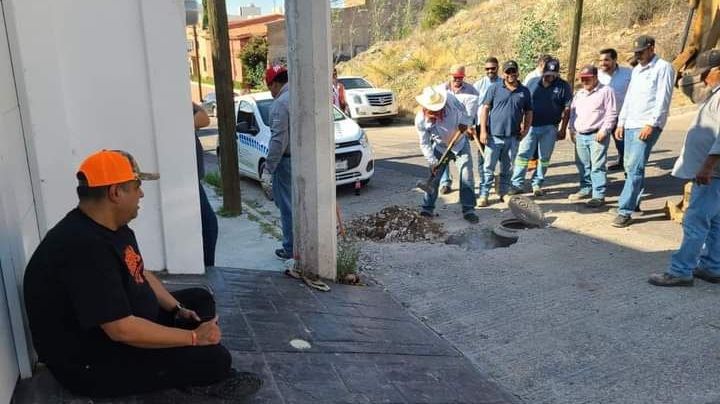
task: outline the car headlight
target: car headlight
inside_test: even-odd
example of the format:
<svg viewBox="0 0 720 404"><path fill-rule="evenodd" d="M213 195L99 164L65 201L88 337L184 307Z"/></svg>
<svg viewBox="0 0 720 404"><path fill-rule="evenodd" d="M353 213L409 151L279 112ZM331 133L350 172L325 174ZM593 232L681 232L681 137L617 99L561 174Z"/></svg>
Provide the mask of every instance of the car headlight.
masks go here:
<svg viewBox="0 0 720 404"><path fill-rule="evenodd" d="M368 139L366 134L364 130L362 129L360 129L361 137L360 135L359 141L360 145L364 148L367 148L369 143L368 144Z"/></svg>
<svg viewBox="0 0 720 404"><path fill-rule="evenodd" d="M359 95L354 95L353 98L353 102L356 104L362 104L362 97Z"/></svg>

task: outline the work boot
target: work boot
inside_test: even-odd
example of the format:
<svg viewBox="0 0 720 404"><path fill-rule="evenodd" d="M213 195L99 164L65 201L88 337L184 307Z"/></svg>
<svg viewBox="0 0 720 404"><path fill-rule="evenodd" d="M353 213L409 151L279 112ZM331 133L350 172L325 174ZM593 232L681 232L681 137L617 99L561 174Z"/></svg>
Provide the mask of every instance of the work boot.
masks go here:
<svg viewBox="0 0 720 404"><path fill-rule="evenodd" d="M720 275L716 275L705 269L697 268L693 273L694 278L698 278L711 283L720 283Z"/></svg>
<svg viewBox="0 0 720 404"><path fill-rule="evenodd" d="M473 224L477 224L479 221L479 219L477 215L473 212L468 212L463 215L463 218L467 221Z"/></svg>
<svg viewBox="0 0 720 404"><path fill-rule="evenodd" d="M420 214L422 217L431 218L434 216L432 212L424 210L422 210L421 209Z"/></svg>
<svg viewBox="0 0 720 404"><path fill-rule="evenodd" d="M541 188L538 186L534 187L533 188L533 196L537 197L541 197L545 195L545 191Z"/></svg>
<svg viewBox="0 0 720 404"><path fill-rule="evenodd" d="M198 396L213 397L236 402L245 398L257 392L263 386L263 381L258 375L248 372L238 372L233 369L230 376L218 382L204 386L186 386L179 389L188 394Z"/></svg>
<svg viewBox="0 0 720 404"><path fill-rule="evenodd" d="M478 198L478 203L476 204L480 207L485 207L489 206L489 203L488 196L483 195Z"/></svg>
<svg viewBox="0 0 720 404"><path fill-rule="evenodd" d="M507 194L512 196L515 195L523 194L524 193L523 189L519 187L511 186Z"/></svg>
<svg viewBox="0 0 720 404"><path fill-rule="evenodd" d="M588 198L591 196L589 192L586 192L580 191L569 195L568 199L571 201L577 201Z"/></svg>
<svg viewBox="0 0 720 404"><path fill-rule="evenodd" d="M630 225L632 220L631 216L621 215L623 214L618 214L615 219L611 223L613 227L622 228L626 227Z"/></svg>
<svg viewBox="0 0 720 404"><path fill-rule="evenodd" d="M442 185L440 189L440 193L446 195L444 194L448 194L452 192L451 186L447 185Z"/></svg>
<svg viewBox="0 0 720 404"><path fill-rule="evenodd" d="M586 206L590 208L597 208L602 207L605 203L605 199L603 198L592 198L586 202Z"/></svg>
<svg viewBox="0 0 720 404"><path fill-rule="evenodd" d="M693 286L693 278L683 278L675 276L665 273L654 273L649 276L648 282L653 285L658 286L670 287L677 286Z"/></svg>

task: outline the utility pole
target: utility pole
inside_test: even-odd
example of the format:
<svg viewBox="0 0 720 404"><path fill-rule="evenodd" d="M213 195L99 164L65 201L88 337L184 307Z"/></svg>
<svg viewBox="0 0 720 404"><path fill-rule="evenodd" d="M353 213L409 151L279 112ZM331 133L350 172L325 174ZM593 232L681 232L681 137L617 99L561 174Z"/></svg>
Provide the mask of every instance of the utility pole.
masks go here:
<svg viewBox="0 0 720 404"><path fill-rule="evenodd" d="M573 33L568 71L568 82L572 88L574 88L575 80L575 75L576 69L580 35L582 19L583 0L576 0L575 16L573 28Z"/></svg>
<svg viewBox="0 0 720 404"><path fill-rule="evenodd" d="M217 118L219 135L221 171L223 195L223 210L230 215L238 215L242 212L239 182L233 87L231 71L231 64L229 43L227 14L225 0L207 0L208 19L211 36L213 69L217 108Z"/></svg>
<svg viewBox="0 0 720 404"><path fill-rule="evenodd" d="M285 0L288 48L290 107L290 139L292 160L293 190L294 251L299 269L327 279L336 279L337 232L336 227L335 148L330 96L331 82L330 23L330 5L329 1Z"/></svg>
<svg viewBox="0 0 720 404"><path fill-rule="evenodd" d="M195 55L195 64L194 68L197 73L198 85L198 89L199 99L201 103L203 101L202 82L202 78L200 68L199 44L197 32L197 24L194 24L193 27L194 45Z"/></svg>

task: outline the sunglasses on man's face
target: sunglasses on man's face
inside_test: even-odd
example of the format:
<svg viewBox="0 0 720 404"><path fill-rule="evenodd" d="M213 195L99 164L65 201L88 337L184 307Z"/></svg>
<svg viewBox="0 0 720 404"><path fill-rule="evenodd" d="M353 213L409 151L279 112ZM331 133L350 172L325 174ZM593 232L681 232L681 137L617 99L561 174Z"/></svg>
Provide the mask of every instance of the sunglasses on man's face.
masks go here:
<svg viewBox="0 0 720 404"><path fill-rule="evenodd" d="M485 69L487 71L496 71L498 69L497 66L486 66Z"/></svg>

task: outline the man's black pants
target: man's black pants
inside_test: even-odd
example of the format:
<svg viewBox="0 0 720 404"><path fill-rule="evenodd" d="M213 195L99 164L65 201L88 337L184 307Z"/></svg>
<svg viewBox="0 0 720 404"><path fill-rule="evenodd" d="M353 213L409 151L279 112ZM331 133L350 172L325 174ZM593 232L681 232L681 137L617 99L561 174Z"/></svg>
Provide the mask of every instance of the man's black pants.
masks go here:
<svg viewBox="0 0 720 404"><path fill-rule="evenodd" d="M97 354L90 363L76 364L48 364L49 369L59 382L74 394L92 397L110 397L140 394L158 390L191 385L206 385L225 379L231 373L231 355L222 345L153 349L136 348L125 344L115 344L112 348ZM199 287L172 292L172 295L186 307L195 311L203 319L213 318L215 314L215 305L212 295L206 290ZM181 325L175 324L173 316L169 313L163 313L158 321L164 325L192 329L196 327L198 323Z"/></svg>

